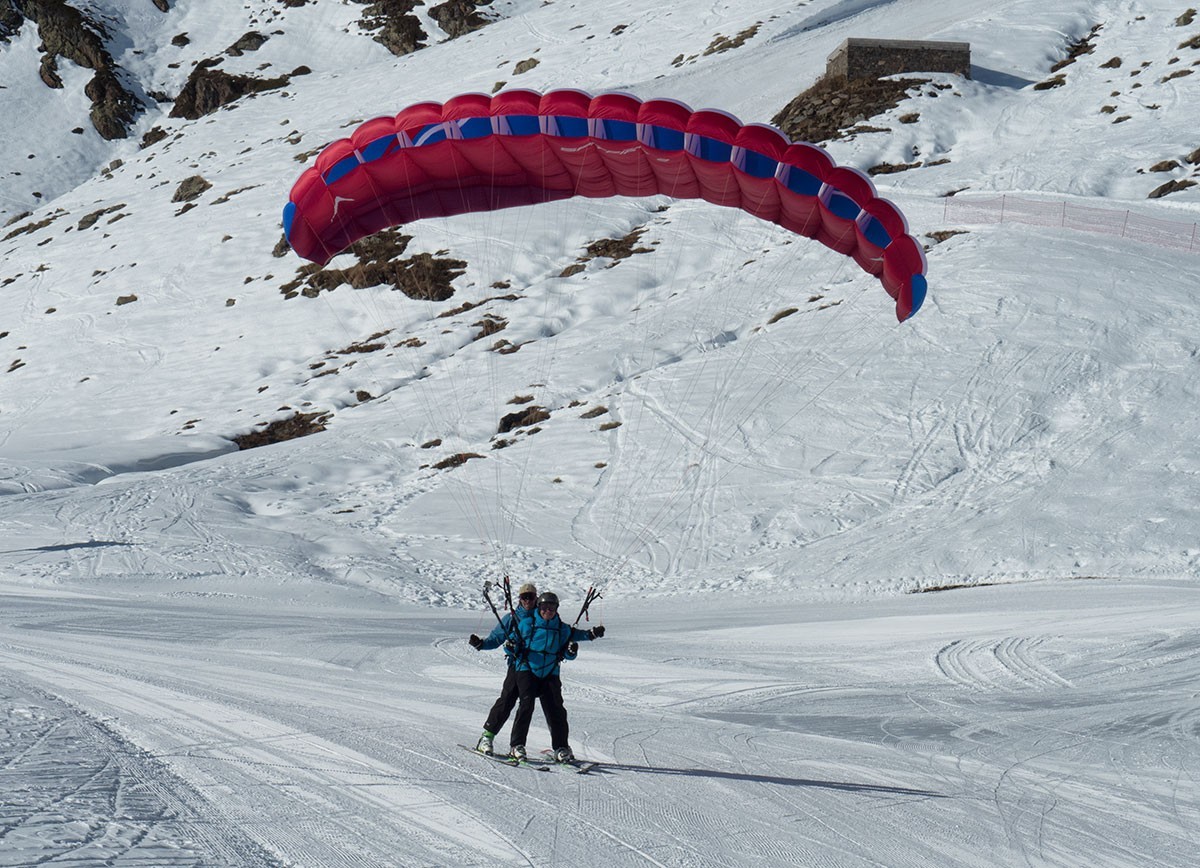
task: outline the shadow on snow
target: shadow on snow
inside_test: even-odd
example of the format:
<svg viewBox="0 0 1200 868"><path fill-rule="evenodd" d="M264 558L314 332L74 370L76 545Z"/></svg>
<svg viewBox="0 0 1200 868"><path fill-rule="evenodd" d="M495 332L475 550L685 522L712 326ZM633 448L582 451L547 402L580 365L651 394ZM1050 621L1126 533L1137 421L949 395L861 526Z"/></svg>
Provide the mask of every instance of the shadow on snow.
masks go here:
<svg viewBox="0 0 1200 868"><path fill-rule="evenodd" d="M79 549L111 547L131 547L133 543L113 541L93 541L86 542L55 544L0 552L0 554L12 554L30 552L58 552Z"/></svg>
<svg viewBox="0 0 1200 868"><path fill-rule="evenodd" d="M662 775L672 775L690 777L704 777L726 780L745 781L796 787L817 788L857 793L896 795L930 798L947 798L944 794L922 789L887 785L786 777L751 773L731 772L700 768L685 769L606 762L602 762L588 774L594 774L615 771L628 771Z"/></svg>

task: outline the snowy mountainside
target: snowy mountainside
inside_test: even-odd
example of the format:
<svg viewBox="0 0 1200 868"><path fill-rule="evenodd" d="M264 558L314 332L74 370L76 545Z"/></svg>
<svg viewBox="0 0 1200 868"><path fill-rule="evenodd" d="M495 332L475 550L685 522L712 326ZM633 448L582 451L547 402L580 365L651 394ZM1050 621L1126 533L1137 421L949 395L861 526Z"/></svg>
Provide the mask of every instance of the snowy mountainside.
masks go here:
<svg viewBox="0 0 1200 868"><path fill-rule="evenodd" d="M1198 12L1164 0L674 0L429 0L0 0L0 350L0 864L486 866L1193 866L1200 843L1200 612L1196 540L1200 253L1197 117ZM837 252L727 209L668 199L574 201L405 225L315 270L282 245L281 211L292 182L328 142L415 101L507 87L609 89L715 107L763 124L819 79L830 51L855 36L970 41L972 79L939 74L822 143L837 160L868 172L927 248L930 295L917 317L898 326L881 285ZM496 625L479 589L506 575L560 593L569 620L589 585L604 592L581 626L607 625L562 671L572 747L595 771L510 769L469 753L507 668L501 653L477 653L465 639ZM114 79L139 101L126 138L102 138L87 89L96 76L60 40L48 88L37 22L69 7L94 22ZM450 6L492 22L473 30L444 16ZM553 742L536 714L530 753Z"/></svg>
<svg viewBox="0 0 1200 868"><path fill-rule="evenodd" d="M396 57L361 28L361 3L172 3L167 10L93 2L124 80L138 93L178 94L199 61L219 56L226 73L290 78L194 120L170 117L170 102L146 101L128 140L104 142L85 124L84 71L61 59L62 91L37 80L37 37L28 21L1 53L5 101L36 121L5 129L7 213L36 208L3 230L0 410L4 503L21 549L88 539L121 543L94 557L45 551L17 571L32 582L60 576L67 561L83 574L146 575L148 549L169 578L202 576L224 586L342 583L437 600L471 599L479 571L556 569L659 591L744 586L835 596L1040 576L1195 572L1186 511L1195 477L1172 445L1192 431L1194 256L1060 231L947 224L940 196L1002 192L1058 198L1189 221L1200 208L1192 115L1197 24L1171 5L1110 2L929 4L918 0L716 4L574 3L494 3L487 27ZM295 293L303 263L280 246L280 209L291 181L322 146L363 120L415 101L503 87L624 89L644 97L666 95L763 123L821 74L827 54L850 35L971 41L974 80L935 77L860 133L825 143L837 160L861 167L916 165L874 179L929 244L931 299L917 319L897 328L876 283L827 249L738 215L683 201L576 202L413 225L402 255L462 265L446 302L415 301L385 285ZM232 439L301 413L325 424L324 434L235 454ZM547 408L550 419L504 437L499 420L526 404ZM253 540L266 532L288 540L286 566L263 568ZM617 257L587 253L606 238L643 252ZM255 51L225 51L253 28L269 36ZM1169 179L1182 188L1158 200L1145 198ZM33 140L68 144L54 161ZM208 515L182 529L162 515ZM432 465L468 454L483 456L442 471Z"/></svg>

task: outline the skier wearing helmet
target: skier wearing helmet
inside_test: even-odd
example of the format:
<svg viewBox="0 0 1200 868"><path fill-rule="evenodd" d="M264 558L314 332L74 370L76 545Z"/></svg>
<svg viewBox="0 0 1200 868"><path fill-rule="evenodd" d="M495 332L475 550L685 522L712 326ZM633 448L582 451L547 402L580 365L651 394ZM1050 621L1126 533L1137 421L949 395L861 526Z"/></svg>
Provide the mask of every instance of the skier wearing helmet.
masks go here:
<svg viewBox="0 0 1200 868"><path fill-rule="evenodd" d="M558 615L559 600L556 594L544 591L537 599L537 613L531 618L522 618L516 622L521 651L516 663L516 679L519 697L519 703L510 736L510 756L518 760L526 759L525 743L536 702L539 698L551 736L555 761L568 762L574 759L569 743L569 727L562 699L559 662L576 649L570 647L582 640L590 641L604 636L604 626L598 626L589 630L581 630L563 622Z"/></svg>
<svg viewBox="0 0 1200 868"><path fill-rule="evenodd" d="M518 605L509 613L505 615L485 639L473 634L468 639L469 644L477 650L490 650L503 646L507 660L506 675L499 697L491 707L475 750L489 755L493 753L493 739L508 719L518 700L516 664L519 655L519 633L516 624L535 616L538 593L533 583L525 583L518 589Z"/></svg>

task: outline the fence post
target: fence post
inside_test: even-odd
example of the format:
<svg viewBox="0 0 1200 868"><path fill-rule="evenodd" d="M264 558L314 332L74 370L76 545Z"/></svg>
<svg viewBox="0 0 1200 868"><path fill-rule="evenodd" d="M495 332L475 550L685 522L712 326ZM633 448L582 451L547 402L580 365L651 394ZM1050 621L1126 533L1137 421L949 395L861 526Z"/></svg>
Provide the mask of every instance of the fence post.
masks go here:
<svg viewBox="0 0 1200 868"><path fill-rule="evenodd" d="M1200 224L1193 223L1193 231L1190 245L1189 246L1189 252L1194 250L1195 248L1197 237L1197 233L1200 228Z"/></svg>
<svg viewBox="0 0 1200 868"><path fill-rule="evenodd" d="M1002 199L1000 217L1000 223L1004 222L1006 202L1006 195L1002 194Z"/></svg>
<svg viewBox="0 0 1200 868"><path fill-rule="evenodd" d="M1125 237L1130 214L1131 213L1127 210L1125 214L1125 218L1122 229L1121 237Z"/></svg>
<svg viewBox="0 0 1200 868"><path fill-rule="evenodd" d="M1064 200L1062 204L1062 214L1060 226L1065 227L1065 222L1067 207L1067 202Z"/></svg>

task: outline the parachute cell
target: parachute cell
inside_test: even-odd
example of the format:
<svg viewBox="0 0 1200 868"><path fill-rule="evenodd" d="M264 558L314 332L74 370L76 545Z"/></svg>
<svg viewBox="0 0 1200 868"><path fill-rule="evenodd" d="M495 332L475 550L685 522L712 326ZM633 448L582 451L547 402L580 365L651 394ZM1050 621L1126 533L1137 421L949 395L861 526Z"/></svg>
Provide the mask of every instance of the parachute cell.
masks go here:
<svg viewBox="0 0 1200 868"><path fill-rule="evenodd" d="M414 220L542 203L574 197L640 197L663 195L738 208L852 257L864 271L876 276L894 301L901 322L919 309L926 293L925 256L896 205L878 196L869 177L854 169L836 165L827 152L814 145L790 142L778 129L760 124L744 125L727 112L696 110L668 98L643 101L628 94L513 90L493 95L466 93L442 103L422 101L392 116L367 120L348 137L329 144L294 184L283 216L287 240L299 256L323 264L361 237Z"/></svg>

